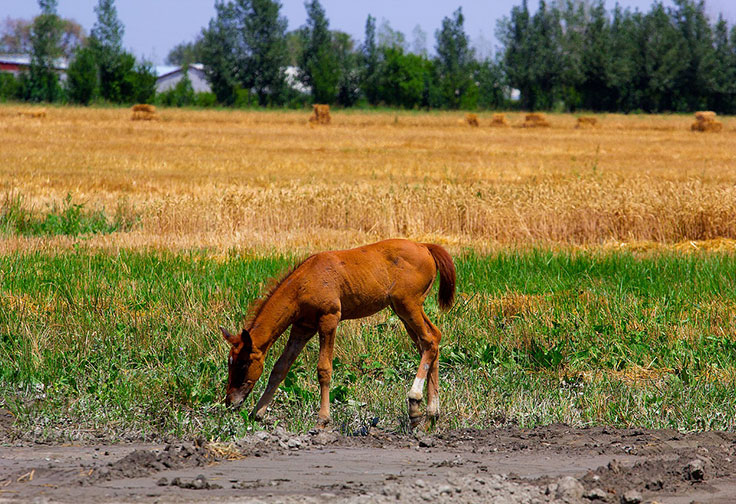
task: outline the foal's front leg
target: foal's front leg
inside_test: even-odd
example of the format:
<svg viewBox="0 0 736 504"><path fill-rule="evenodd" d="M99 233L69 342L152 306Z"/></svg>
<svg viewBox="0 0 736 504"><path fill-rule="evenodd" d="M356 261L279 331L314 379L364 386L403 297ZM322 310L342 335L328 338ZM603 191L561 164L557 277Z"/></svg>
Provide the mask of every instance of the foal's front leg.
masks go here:
<svg viewBox="0 0 736 504"><path fill-rule="evenodd" d="M254 419L260 420L265 416L266 410L280 384L282 383L291 366L308 341L315 334L314 330L294 325L291 330L289 339L283 352L275 364L270 375L267 387L251 414Z"/></svg>

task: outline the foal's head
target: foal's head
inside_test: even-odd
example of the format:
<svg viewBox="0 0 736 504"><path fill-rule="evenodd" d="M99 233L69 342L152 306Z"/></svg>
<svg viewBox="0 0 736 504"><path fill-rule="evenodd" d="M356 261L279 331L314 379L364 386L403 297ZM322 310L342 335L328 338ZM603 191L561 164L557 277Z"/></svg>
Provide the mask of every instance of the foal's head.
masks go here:
<svg viewBox="0 0 736 504"><path fill-rule="evenodd" d="M249 394L263 371L263 360L260 353L254 354L251 336L245 328L239 335L232 335L225 329L220 327L224 337L231 346L228 361L228 380L225 399L226 405L238 408Z"/></svg>

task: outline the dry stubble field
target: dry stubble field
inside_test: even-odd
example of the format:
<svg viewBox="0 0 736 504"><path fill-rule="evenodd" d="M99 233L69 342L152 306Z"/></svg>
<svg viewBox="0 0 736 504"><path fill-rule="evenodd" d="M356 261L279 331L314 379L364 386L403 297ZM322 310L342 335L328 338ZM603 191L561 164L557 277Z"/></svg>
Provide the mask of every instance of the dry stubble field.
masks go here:
<svg viewBox="0 0 736 504"><path fill-rule="evenodd" d="M25 206L41 211L70 194L88 207L133 213L141 221L131 233L89 239L90 246L134 247L284 250L342 247L394 236L486 249L512 244L590 244L651 241L669 243L716 238L736 238L736 121L727 117L722 134L700 134L689 132L690 116L601 115L599 128L577 130L572 115L552 115L550 129L490 128L490 116L481 114L481 128L466 127L458 113L336 112L331 126L309 128L305 111L267 112L162 110L159 121L132 123L128 109L51 108L42 120L18 116L19 107L0 107L0 191L23 196ZM5 251L35 246L32 240L2 240ZM523 122L521 114L508 114L513 126Z"/></svg>

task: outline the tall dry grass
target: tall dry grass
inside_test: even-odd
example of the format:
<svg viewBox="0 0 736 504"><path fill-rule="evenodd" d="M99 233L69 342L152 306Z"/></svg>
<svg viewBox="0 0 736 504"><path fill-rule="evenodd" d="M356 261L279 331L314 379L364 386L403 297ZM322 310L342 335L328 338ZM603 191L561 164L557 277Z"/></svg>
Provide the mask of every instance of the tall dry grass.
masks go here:
<svg viewBox="0 0 736 504"><path fill-rule="evenodd" d="M506 114L512 128L490 128L492 114L479 114L480 128L468 129L459 113L333 112L331 128L309 128L307 111L267 112L161 110L159 122L132 123L127 109L51 108L43 121L30 121L18 114L22 107L0 106L0 192L19 194L38 212L69 195L90 208L116 209L122 200L140 216L140 225L131 232L92 237L87 243L106 247L217 248L235 247L269 249L340 247L395 236L486 248L511 244L596 244L615 241L678 242L736 236L736 159L734 121L726 117L721 135L698 135L690 132L690 117L598 115L599 129L577 130L573 115L548 115L551 128L536 130L521 129L523 114ZM64 247L74 240L6 237L0 245L3 250L54 245Z"/></svg>

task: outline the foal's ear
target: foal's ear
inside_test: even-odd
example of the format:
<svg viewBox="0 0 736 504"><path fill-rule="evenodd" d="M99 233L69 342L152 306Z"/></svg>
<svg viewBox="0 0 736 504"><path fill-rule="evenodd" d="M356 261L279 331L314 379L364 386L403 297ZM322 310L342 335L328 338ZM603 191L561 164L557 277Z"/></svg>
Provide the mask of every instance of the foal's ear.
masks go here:
<svg viewBox="0 0 736 504"><path fill-rule="evenodd" d="M252 348L252 340L250 335L247 329L244 328L241 333L239 337L240 341L242 341L243 345L243 347L249 354Z"/></svg>
<svg viewBox="0 0 736 504"><path fill-rule="evenodd" d="M231 334L228 330L220 326L220 330L222 331L223 336L226 341L232 345L236 345L240 343L241 340L239 335L235 335Z"/></svg>

